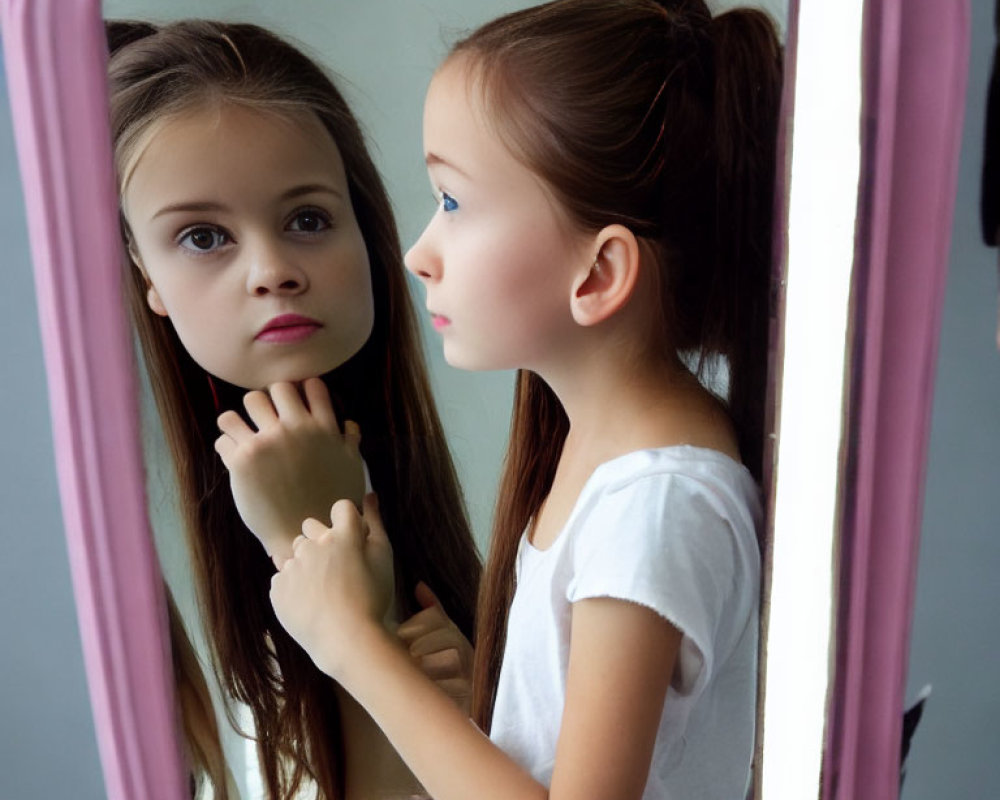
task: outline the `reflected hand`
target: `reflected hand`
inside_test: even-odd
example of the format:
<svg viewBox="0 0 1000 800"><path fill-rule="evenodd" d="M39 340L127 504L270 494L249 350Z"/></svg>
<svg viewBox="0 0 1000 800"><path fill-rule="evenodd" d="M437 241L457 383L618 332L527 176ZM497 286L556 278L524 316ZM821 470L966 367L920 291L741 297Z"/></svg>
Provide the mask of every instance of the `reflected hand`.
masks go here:
<svg viewBox="0 0 1000 800"><path fill-rule="evenodd" d="M383 621L394 602L394 582L392 549L382 524L374 493L364 499L364 516L360 515L353 503L343 500L336 502L331 511L332 526L328 527L313 518L302 523L302 534L293 541L293 554L272 578L270 596L279 622L309 655L321 670L336 678L349 658L357 652L354 644L364 629L383 630Z"/></svg>
<svg viewBox="0 0 1000 800"><path fill-rule="evenodd" d="M291 554L291 544L307 517L326 520L332 502L345 497L360 506L365 488L362 460L359 450L360 432L356 424L348 421L342 434L326 388L319 378L311 378L302 383L303 394L291 383L277 383L270 387L270 395L262 391L250 391L244 398L245 409L257 430L253 430L235 411L226 411L217 419L221 434L214 445L229 472L231 487L236 506L244 522L260 541L279 567Z"/></svg>
<svg viewBox="0 0 1000 800"><path fill-rule="evenodd" d="M411 655L424 673L438 685L467 715L471 713L471 700L473 647L460 630L448 617L438 599L425 583L418 582L415 594L423 609L401 624L395 633L408 647Z"/></svg>

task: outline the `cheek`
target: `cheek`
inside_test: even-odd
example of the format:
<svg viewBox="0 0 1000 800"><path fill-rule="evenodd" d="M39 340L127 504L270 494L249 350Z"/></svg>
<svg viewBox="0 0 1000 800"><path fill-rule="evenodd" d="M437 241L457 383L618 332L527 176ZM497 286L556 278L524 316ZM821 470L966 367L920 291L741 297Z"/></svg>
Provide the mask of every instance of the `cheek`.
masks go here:
<svg viewBox="0 0 1000 800"><path fill-rule="evenodd" d="M343 351L341 356L352 355L363 346L371 334L374 325L375 307L370 263L364 244L358 233L355 237L346 237L339 242L338 246L328 251L315 266L319 276L317 288L335 332L336 347Z"/></svg>

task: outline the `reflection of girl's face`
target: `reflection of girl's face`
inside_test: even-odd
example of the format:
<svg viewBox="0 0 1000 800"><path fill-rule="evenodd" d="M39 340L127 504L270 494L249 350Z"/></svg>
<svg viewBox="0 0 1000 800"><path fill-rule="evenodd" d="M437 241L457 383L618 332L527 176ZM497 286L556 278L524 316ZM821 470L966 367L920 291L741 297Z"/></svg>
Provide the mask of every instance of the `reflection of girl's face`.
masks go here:
<svg viewBox="0 0 1000 800"><path fill-rule="evenodd" d="M298 380L328 372L356 354L372 331L374 308L367 251L350 200L344 167L336 143L314 115L284 117L231 105L176 116L155 130L138 159L123 191L123 209L133 236L133 255L149 282L147 300L154 313L169 317L183 345L198 364L212 374L243 388L259 388L280 380Z"/></svg>

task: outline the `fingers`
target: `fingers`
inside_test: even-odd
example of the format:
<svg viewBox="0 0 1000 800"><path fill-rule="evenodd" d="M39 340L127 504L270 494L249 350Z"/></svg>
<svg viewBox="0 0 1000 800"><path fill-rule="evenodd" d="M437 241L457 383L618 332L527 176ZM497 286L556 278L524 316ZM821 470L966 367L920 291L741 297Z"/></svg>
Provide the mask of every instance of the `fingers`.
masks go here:
<svg viewBox="0 0 1000 800"><path fill-rule="evenodd" d="M313 540L319 539L322 535L329 532L330 528L322 522L314 518L308 518L303 521L301 528L302 533L293 542L293 550L297 541L300 545L304 542L299 541L300 539Z"/></svg>
<svg viewBox="0 0 1000 800"><path fill-rule="evenodd" d="M399 625L396 632L399 637L408 643L412 642L434 630L448 626L451 622L440 608L432 607L418 612Z"/></svg>
<svg viewBox="0 0 1000 800"><path fill-rule="evenodd" d="M278 414L268 394L259 390L248 392L244 397L243 402L248 415L258 430L262 430L273 425L278 422Z"/></svg>
<svg viewBox="0 0 1000 800"><path fill-rule="evenodd" d="M291 546L292 552L294 557L298 555L298 550L302 547L304 543L305 543L311 540L303 534L300 534L292 540Z"/></svg>
<svg viewBox="0 0 1000 800"><path fill-rule="evenodd" d="M445 679L437 679L436 684L448 695L454 699L459 700L467 700L471 698L471 684L467 679L461 678L447 678ZM464 710L469 714L469 709L463 705Z"/></svg>
<svg viewBox="0 0 1000 800"><path fill-rule="evenodd" d="M373 492L370 492L364 496L363 505L363 518L367 525L367 537L370 542L380 544L384 544L388 545L389 541L382 521L379 508L377 495Z"/></svg>
<svg viewBox="0 0 1000 800"><path fill-rule="evenodd" d="M331 432L341 432L326 386L320 378L308 378L302 385L305 398L310 413L322 427Z"/></svg>
<svg viewBox="0 0 1000 800"><path fill-rule="evenodd" d="M295 385L289 382L278 382L269 387L270 400L276 412L278 418L285 420L301 419L307 416L309 412L305 402L298 389Z"/></svg>
<svg viewBox="0 0 1000 800"><path fill-rule="evenodd" d="M310 518L304 521L302 525L303 532L293 539L291 545L291 555L287 556L281 553L271 553L271 560L280 573L290 563L301 556L304 549L312 542L319 538L330 530L318 520Z"/></svg>
<svg viewBox="0 0 1000 800"><path fill-rule="evenodd" d="M227 468L231 468L231 458L240 445L252 439L254 432L236 412L229 410L218 416L217 424L222 434L214 441L214 449L219 454Z"/></svg>
<svg viewBox="0 0 1000 800"><path fill-rule="evenodd" d="M232 410L229 410L222 413L217 420L217 425L220 431L225 435L231 438L236 446L252 439L255 433L246 422L242 419L238 413Z"/></svg>
<svg viewBox="0 0 1000 800"><path fill-rule="evenodd" d="M429 632L413 641L409 647L411 655L419 657L445 652L453 653L459 664L461 660L459 650L460 643L455 631L449 628L439 628Z"/></svg>
<svg viewBox="0 0 1000 800"><path fill-rule="evenodd" d="M352 501L344 499L336 502L331 509L331 523L329 527L316 518L308 518L303 521L301 528L302 533L293 540L292 544L293 552L297 554L297 548L302 546L308 541L315 541L326 535L338 536L354 546L362 548L369 535L368 523L361 517Z"/></svg>
<svg viewBox="0 0 1000 800"><path fill-rule="evenodd" d="M369 535L369 522L359 514L357 508L351 500L341 499L332 506L331 513L332 530L354 546L363 547Z"/></svg>
<svg viewBox="0 0 1000 800"><path fill-rule="evenodd" d="M276 553L271 555L271 560L275 567L279 572L283 569L285 565L290 559L284 557ZM272 586L273 584L273 576L272 578Z"/></svg>
<svg viewBox="0 0 1000 800"><path fill-rule="evenodd" d="M448 650L436 651L426 655L418 656L414 655L422 672L429 678L436 681L448 679L455 679L463 677L462 663L457 650L453 648Z"/></svg>
<svg viewBox="0 0 1000 800"><path fill-rule="evenodd" d="M218 453L227 469L230 468L230 458L237 448L237 444L230 436L223 434L216 439L214 443L214 450Z"/></svg>
<svg viewBox="0 0 1000 800"><path fill-rule="evenodd" d="M340 433L341 429L334 410L327 387L320 378L308 378L302 385L309 411L319 424L330 432ZM356 449L360 443L361 433L359 425L351 420L347 420L344 425L343 434L346 442Z"/></svg>
<svg viewBox="0 0 1000 800"><path fill-rule="evenodd" d="M271 385L267 392L256 390L247 393L243 400L246 411L257 431L273 426L282 420L289 421L311 416L328 432L340 434L341 430L326 387L320 378L310 378L303 382L301 394L297 385L290 382L278 382ZM230 433L228 429L223 427L223 422L239 435L234 437L238 445L255 433L240 417L235 411L225 411L219 418L218 423L222 431ZM360 427L353 421L346 421L343 433L346 442L357 451L361 437Z"/></svg>

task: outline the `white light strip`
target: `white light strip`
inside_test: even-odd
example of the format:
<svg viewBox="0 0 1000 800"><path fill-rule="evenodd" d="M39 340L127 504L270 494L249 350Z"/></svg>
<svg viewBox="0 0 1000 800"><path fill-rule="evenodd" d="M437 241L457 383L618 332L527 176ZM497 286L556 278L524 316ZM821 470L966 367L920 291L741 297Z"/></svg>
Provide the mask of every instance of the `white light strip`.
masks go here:
<svg viewBox="0 0 1000 800"><path fill-rule="evenodd" d="M806 800L819 796L831 654L836 508L843 409L847 322L860 169L862 0L801 1L799 7L791 170L783 380L779 409L773 556L765 690L761 795L764 800Z"/></svg>

